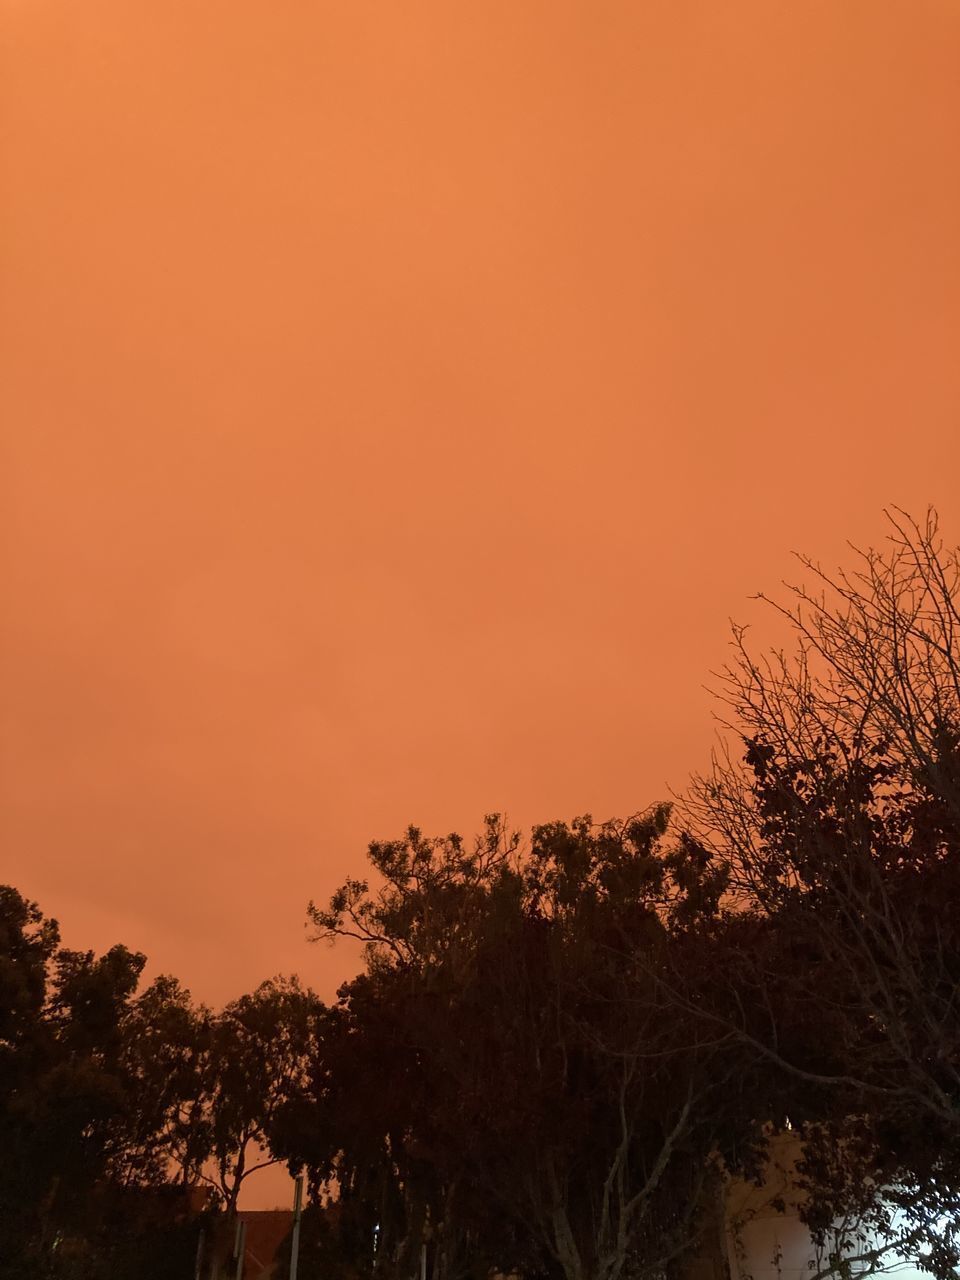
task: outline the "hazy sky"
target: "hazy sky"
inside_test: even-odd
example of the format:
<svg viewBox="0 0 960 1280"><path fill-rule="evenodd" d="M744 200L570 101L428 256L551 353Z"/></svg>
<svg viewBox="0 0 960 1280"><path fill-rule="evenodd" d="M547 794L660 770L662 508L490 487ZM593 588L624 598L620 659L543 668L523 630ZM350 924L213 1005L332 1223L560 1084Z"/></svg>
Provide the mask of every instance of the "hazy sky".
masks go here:
<svg viewBox="0 0 960 1280"><path fill-rule="evenodd" d="M156 0L0 0L2 545L2 861L0 873L60 918L70 945L133 944L207 1000L225 1000L277 971L297 970L328 996L355 958L304 944L304 905L362 867L366 843L415 821L430 832L473 831L490 809L527 824L588 811L603 819L659 800L707 757L712 731L705 681L724 656L729 617L763 620L746 598L790 575L792 548L840 562L846 541L883 537L882 505L940 506L945 533L960 541L960 5L954 0Z"/></svg>

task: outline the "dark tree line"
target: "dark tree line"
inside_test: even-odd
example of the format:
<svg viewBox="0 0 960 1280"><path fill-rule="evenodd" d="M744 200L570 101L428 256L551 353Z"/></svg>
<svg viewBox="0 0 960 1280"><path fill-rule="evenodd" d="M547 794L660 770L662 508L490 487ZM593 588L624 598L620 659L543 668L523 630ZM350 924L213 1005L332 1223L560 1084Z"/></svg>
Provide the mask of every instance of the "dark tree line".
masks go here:
<svg viewBox="0 0 960 1280"><path fill-rule="evenodd" d="M0 892L0 1274L89 1277L155 1274L126 1260L159 1234L184 1242L197 1236L181 1192L200 1183L215 1190L218 1212L234 1214L241 1184L265 1160L306 1172L311 1196L301 1247L301 1279L465 1280L497 1273L550 1280L609 1280L677 1276L710 1236L728 1177L760 1178L769 1138L788 1127L800 1145L805 1218L825 1248L825 1271L883 1269L877 1238L894 1242L940 1278L957 1274L960 1148L960 564L939 544L933 519L920 527L895 514L890 541L838 578L805 563L817 590L798 588L784 607L796 647L758 660L738 630L732 665L720 676L730 744L680 802L600 825L587 818L537 827L526 844L492 816L475 842L408 833L370 846L371 880L353 879L310 915L318 941L348 936L365 943L364 968L327 1007L294 980L274 980L218 1012L196 1005L172 978L138 989L143 957L118 946L101 958L60 949L55 925L11 888ZM171 1243L164 1276L192 1273ZM840 1219L857 1224L840 1248L831 1232Z"/></svg>
<svg viewBox="0 0 960 1280"><path fill-rule="evenodd" d="M197 1195L187 1195L189 1187L211 1188L210 1203L231 1215L244 1179L269 1156L267 1135L280 1102L316 1044L317 1000L294 981L272 980L216 1013L194 1003L176 980L164 976L139 991L145 957L118 945L101 957L60 947L58 926L13 888L0 886L0 1276L90 1278L192 1275L197 1239Z"/></svg>

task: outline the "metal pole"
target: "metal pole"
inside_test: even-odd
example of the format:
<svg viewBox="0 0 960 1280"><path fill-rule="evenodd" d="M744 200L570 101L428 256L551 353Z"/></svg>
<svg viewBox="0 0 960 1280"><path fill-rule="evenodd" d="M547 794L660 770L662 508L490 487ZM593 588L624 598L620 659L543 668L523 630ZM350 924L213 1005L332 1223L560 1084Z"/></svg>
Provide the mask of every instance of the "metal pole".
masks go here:
<svg viewBox="0 0 960 1280"><path fill-rule="evenodd" d="M242 1280L243 1275L247 1228L246 1222L242 1220L238 1222L238 1234L237 1251L236 1274L235 1280Z"/></svg>
<svg viewBox="0 0 960 1280"><path fill-rule="evenodd" d="M204 1253L205 1235L205 1230L201 1227L199 1234L196 1254L195 1265L194 1280L201 1280L201 1271Z"/></svg>
<svg viewBox="0 0 960 1280"><path fill-rule="evenodd" d="M302 1201L303 1175L298 1175L295 1180L294 1212L291 1245L289 1280L297 1280Z"/></svg>
<svg viewBox="0 0 960 1280"><path fill-rule="evenodd" d="M427 1280L427 1246L425 1242L421 1245L420 1270L420 1280Z"/></svg>

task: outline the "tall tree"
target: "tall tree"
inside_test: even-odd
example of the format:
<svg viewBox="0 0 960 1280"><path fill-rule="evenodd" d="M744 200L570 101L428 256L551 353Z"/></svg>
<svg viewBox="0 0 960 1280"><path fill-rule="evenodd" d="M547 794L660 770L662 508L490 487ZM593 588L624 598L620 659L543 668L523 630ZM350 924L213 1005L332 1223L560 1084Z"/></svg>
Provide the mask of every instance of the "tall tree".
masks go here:
<svg viewBox="0 0 960 1280"><path fill-rule="evenodd" d="M644 975L684 934L678 894L696 914L661 847L669 813L662 807L627 822L594 826L588 818L537 828L526 852L493 818L472 849L457 837L428 841L413 828L402 841L371 846L371 858L384 883L375 894L360 880L345 885L326 912L311 912L321 937L347 933L368 943L368 975L343 991L341 1057L326 1060L315 1072L319 1128L301 1149L306 1162L356 1195L377 1197L366 1211L378 1228L376 1256L370 1248L370 1269L405 1274L425 1246L436 1277L453 1278L479 1266L582 1280L659 1273L695 1241L721 1151L733 1161L748 1150L755 1128L730 1080L745 1071L743 1048L662 1012L659 990ZM335 1116L365 1114L357 1130L337 1126Z"/></svg>
<svg viewBox="0 0 960 1280"><path fill-rule="evenodd" d="M137 995L145 957L118 945L103 955L60 948L57 925L11 887L0 887L0 1192L0 1275L102 1279L130 1274L150 1275L150 1252L161 1238L173 1252L186 1248L182 1219L186 1201L167 1185L180 1134L172 1121L195 1092L191 1069L196 1015L187 996L172 979L162 978Z"/></svg>
<svg viewBox="0 0 960 1280"><path fill-rule="evenodd" d="M51 1028L45 1017L49 966L60 942L57 922L44 917L38 906L9 886L0 886L0 1148L5 1153L0 1163L0 1236L6 1244L0 1259L0 1274L24 1255L30 1241L41 1233L54 1174L48 1159L37 1158L36 1149L38 1139L36 1082L47 1074L55 1061L55 1043ZM45 1142L40 1150L47 1155Z"/></svg>
<svg viewBox="0 0 960 1280"><path fill-rule="evenodd" d="M727 877L736 908L729 927L763 941L741 964L738 1005L723 1016L795 1084L816 1092L807 1133L811 1222L820 1228L854 1201L885 1230L891 1204L905 1210L907 1242L946 1274L956 1264L960 1198L960 744L960 554L943 547L932 512L922 525L895 511L886 547L861 553L855 570L831 574L804 558L815 585L792 588L792 601L777 607L792 629L796 646L765 658L753 656L743 630L734 631L735 656L721 682L729 724L743 745L742 762L733 750L718 755L711 773L696 780L685 813L690 845ZM718 1019L722 996L707 1016Z"/></svg>
<svg viewBox="0 0 960 1280"><path fill-rule="evenodd" d="M270 1149L270 1136L278 1109L301 1088L309 1062L316 1052L318 1030L323 1018L323 1007L312 992L293 978L278 978L264 982L254 991L228 1004L211 1022L209 1057L203 1083L205 1091L204 1109L209 1129L212 1172L206 1176L220 1193L227 1213L234 1216L242 1186L253 1173L280 1160Z"/></svg>

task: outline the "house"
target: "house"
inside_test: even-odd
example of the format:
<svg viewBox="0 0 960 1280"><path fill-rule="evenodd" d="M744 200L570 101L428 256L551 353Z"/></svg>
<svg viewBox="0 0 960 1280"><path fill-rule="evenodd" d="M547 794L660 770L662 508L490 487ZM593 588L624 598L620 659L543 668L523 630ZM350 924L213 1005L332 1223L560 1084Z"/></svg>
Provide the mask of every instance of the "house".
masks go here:
<svg viewBox="0 0 960 1280"><path fill-rule="evenodd" d="M797 1161L801 1152L797 1136L789 1131L771 1138L763 1182L759 1185L735 1177L726 1181L719 1209L709 1227L698 1255L683 1268L685 1280L813 1280L842 1269L851 1277L878 1271L901 1280L929 1280L929 1275L918 1267L917 1261L898 1253L892 1240L882 1240L857 1223L838 1224L825 1246L819 1248L801 1218L803 1195L798 1186ZM868 1256L878 1249L884 1253L879 1267Z"/></svg>

